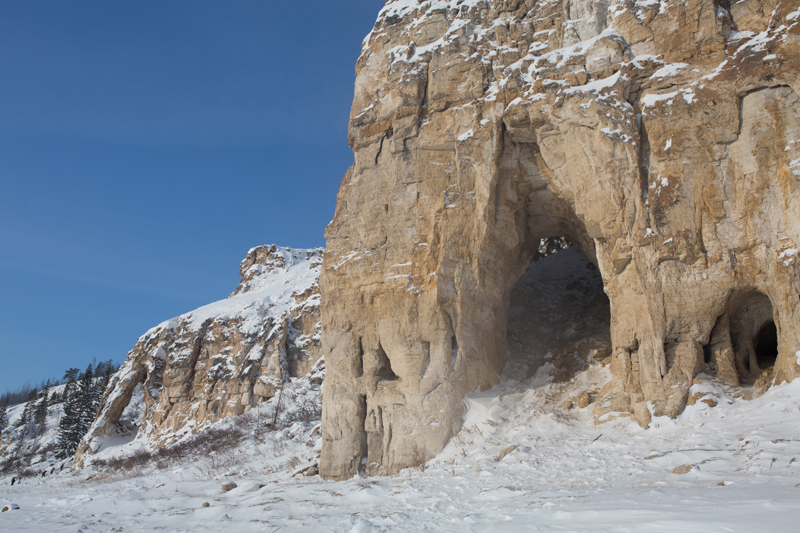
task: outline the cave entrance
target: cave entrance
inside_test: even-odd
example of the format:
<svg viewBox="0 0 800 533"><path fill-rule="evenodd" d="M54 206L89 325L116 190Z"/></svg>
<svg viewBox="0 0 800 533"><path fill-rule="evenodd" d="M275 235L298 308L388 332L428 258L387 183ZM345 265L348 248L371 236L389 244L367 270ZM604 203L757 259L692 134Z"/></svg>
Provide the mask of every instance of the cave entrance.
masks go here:
<svg viewBox="0 0 800 533"><path fill-rule="evenodd" d="M754 339L754 346L757 364L760 369L765 369L774 366L777 359L778 351L778 346L777 329L774 321L769 321L758 330Z"/></svg>
<svg viewBox="0 0 800 533"><path fill-rule="evenodd" d="M778 330L770 299L763 293L753 290L734 292L729 299L728 305L724 313L719 317L711 335L709 346L710 363L718 378L730 384L753 385L765 371L769 371L776 363L779 351Z"/></svg>
<svg viewBox="0 0 800 533"><path fill-rule="evenodd" d="M540 239L532 264L511 289L507 326L508 357L504 371L505 377L521 381L535 378L535 387L551 379L556 382L567 382L577 373L588 368L590 360L601 360L611 354L610 329L610 303L605 293L601 275L594 262L576 246L572 238L561 236Z"/></svg>
<svg viewBox="0 0 800 533"><path fill-rule="evenodd" d="M753 384L760 376L763 371L772 367L777 359L778 348L777 331L770 299L763 293L756 291L741 291L733 294L729 302L730 324L730 335L735 357L737 370L742 384Z"/></svg>

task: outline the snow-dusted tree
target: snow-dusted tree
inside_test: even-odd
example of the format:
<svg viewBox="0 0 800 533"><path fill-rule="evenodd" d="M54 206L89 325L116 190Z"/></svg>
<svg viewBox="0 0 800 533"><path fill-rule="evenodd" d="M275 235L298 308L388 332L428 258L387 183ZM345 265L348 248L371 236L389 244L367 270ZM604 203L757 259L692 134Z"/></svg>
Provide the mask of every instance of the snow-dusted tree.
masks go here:
<svg viewBox="0 0 800 533"><path fill-rule="evenodd" d="M6 413L8 407L3 403L0 407L0 437L8 425L8 421Z"/></svg>
<svg viewBox="0 0 800 533"><path fill-rule="evenodd" d="M56 444L56 456L63 459L74 455L79 439L75 440L75 429L78 424L78 419L76 407L76 398L70 395L64 403L63 413L59 422L58 432L58 436Z"/></svg>
<svg viewBox="0 0 800 533"><path fill-rule="evenodd" d="M95 378L101 378L107 383L111 376L117 371L117 367L110 358L108 361L98 363L95 368Z"/></svg>
<svg viewBox="0 0 800 533"><path fill-rule="evenodd" d="M64 374L63 378L66 382L64 389L62 394L61 401L66 401L72 393L77 381L80 371L78 368L70 368Z"/></svg>
<svg viewBox="0 0 800 533"><path fill-rule="evenodd" d="M82 432L81 437L87 432L96 415L102 390L98 391L98 385L91 363L82 375L79 381L80 402L79 407Z"/></svg>
<svg viewBox="0 0 800 533"><path fill-rule="evenodd" d="M99 403L107 387L111 377L116 372L117 368L111 359L105 362L98 363L95 370L95 392L97 407L99 407Z"/></svg>
<svg viewBox="0 0 800 533"><path fill-rule="evenodd" d="M64 405L64 412L60 422L57 447L57 454L61 459L73 456L81 439L87 432L95 417L99 401L92 365L90 364L84 373L80 375Z"/></svg>
<svg viewBox="0 0 800 533"><path fill-rule="evenodd" d="M48 404L49 394L49 387L47 387L40 392L33 415L33 432L37 437L42 435L46 430L46 424Z"/></svg>
<svg viewBox="0 0 800 533"><path fill-rule="evenodd" d="M34 388L29 394L21 416L15 424L15 426L22 429L19 433L20 440L29 436L29 434L33 432L33 415L35 408L36 399L38 395L38 391Z"/></svg>

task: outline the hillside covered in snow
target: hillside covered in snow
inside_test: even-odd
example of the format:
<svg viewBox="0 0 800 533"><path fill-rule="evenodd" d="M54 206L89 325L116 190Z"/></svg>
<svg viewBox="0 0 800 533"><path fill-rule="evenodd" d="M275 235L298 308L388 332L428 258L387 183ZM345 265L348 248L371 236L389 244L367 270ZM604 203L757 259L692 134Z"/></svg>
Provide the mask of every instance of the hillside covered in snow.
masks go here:
<svg viewBox="0 0 800 533"><path fill-rule="evenodd" d="M103 396L97 418L76 453L76 465L83 465L90 456L128 440L134 440L148 450L154 450L188 437L222 418L242 414L278 394L289 380L320 372L319 292L317 282L322 261L322 250L281 248L273 245L251 248L240 267L241 283L229 297L162 323L145 333L138 341ZM133 405L138 417L127 416Z"/></svg>

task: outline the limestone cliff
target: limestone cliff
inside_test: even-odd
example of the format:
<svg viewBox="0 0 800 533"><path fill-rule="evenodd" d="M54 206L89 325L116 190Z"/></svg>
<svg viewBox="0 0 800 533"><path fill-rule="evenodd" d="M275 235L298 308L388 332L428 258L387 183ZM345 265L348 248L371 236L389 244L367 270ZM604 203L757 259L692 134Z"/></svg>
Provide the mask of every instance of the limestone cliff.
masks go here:
<svg viewBox="0 0 800 533"><path fill-rule="evenodd" d="M597 266L609 301L612 379L599 394L594 407L599 418L612 411L647 420L651 413L675 416L684 408L689 386L702 370L736 386L793 379L800 373L800 256L800 55L800 2L771 0L388 0L358 58L349 137L356 159L342 180L321 274L323 351L326 363L321 474L329 478L347 478L363 468L368 474L391 473L434 456L461 427L463 394L495 385L508 353L507 318L512 289L535 257L542 238L566 237Z"/></svg>
<svg viewBox="0 0 800 533"><path fill-rule="evenodd" d="M78 448L74 464L81 465L86 455L99 451L107 439L129 429L118 422L138 385L144 394L145 411L135 438L145 440L151 448L161 447L224 417L237 415L274 396L287 379L308 374L320 361L320 336L318 279L323 255L321 248L312 250L281 248L273 245L252 248L240 265L240 286L226 299L200 308L159 325L140 337L124 364L110 382L102 399L97 418Z"/></svg>

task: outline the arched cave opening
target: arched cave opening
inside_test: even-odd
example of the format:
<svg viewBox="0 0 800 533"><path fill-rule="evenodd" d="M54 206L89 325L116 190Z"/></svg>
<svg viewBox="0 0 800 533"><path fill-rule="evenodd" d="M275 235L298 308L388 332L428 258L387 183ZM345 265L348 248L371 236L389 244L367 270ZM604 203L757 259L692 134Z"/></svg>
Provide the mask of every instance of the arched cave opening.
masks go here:
<svg viewBox="0 0 800 533"><path fill-rule="evenodd" d="M753 385L765 372L769 373L776 362L779 353L778 330L769 296L754 290L735 291L731 296L725 312L718 318L706 350L709 354L708 362L719 378L732 385Z"/></svg>
<svg viewBox="0 0 800 533"><path fill-rule="evenodd" d="M556 382L567 382L577 373L588 368L591 361L604 359L611 354L610 329L610 303L604 291L602 277L593 260L572 243L578 242L570 237L558 236L538 240L539 246L532 263L511 290L507 323L507 337L508 355L504 373L507 378L520 381L534 378L537 386L551 379Z"/></svg>
<svg viewBox="0 0 800 533"><path fill-rule="evenodd" d="M762 372L772 367L776 361L778 352L777 329L770 299L764 294L754 290L737 292L732 295L729 302L730 326L730 336L741 384L752 384L760 377Z"/></svg>

